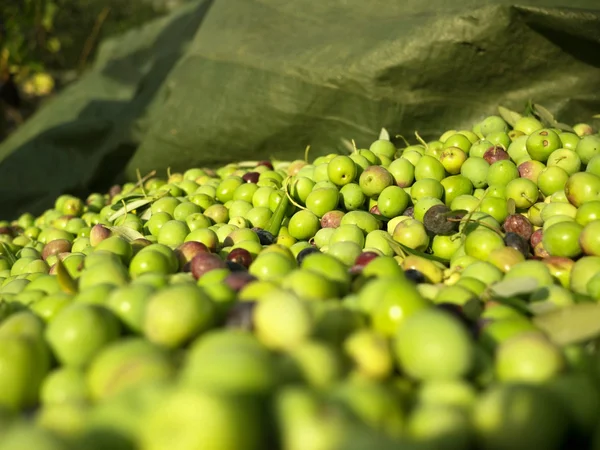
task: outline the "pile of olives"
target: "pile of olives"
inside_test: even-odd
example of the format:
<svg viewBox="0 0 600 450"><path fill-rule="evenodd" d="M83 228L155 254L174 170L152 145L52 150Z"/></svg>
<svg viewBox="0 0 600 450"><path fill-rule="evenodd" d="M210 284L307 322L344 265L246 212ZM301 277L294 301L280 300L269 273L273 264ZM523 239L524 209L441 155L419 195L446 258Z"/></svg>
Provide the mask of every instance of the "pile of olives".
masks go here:
<svg viewBox="0 0 600 450"><path fill-rule="evenodd" d="M436 140L399 147L383 135L367 147L325 154L312 160L237 162L217 169L194 168L160 177L156 173L81 199L65 193L38 218L29 213L0 223L0 449L252 450L484 449L497 450L596 449L600 441L600 137L588 124L569 126L504 111L465 130L449 130Z"/></svg>

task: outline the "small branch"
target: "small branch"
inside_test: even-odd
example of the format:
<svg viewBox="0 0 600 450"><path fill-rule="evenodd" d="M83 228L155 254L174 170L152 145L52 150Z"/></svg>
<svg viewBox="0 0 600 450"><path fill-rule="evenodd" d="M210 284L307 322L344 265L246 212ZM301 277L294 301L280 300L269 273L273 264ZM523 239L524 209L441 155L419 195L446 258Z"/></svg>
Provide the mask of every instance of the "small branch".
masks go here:
<svg viewBox="0 0 600 450"><path fill-rule="evenodd" d="M96 43L101 29L103 24L107 18L110 12L110 7L106 6L99 14L97 18L90 34L86 40L80 57L78 65L78 69L80 73L84 70L88 59Z"/></svg>

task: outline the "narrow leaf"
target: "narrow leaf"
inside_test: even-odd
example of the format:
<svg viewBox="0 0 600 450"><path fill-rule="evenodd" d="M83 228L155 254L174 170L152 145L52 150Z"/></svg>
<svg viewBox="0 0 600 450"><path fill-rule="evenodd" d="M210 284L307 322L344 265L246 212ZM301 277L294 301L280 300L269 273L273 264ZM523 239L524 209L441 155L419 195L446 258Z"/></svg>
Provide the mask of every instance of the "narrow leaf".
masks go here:
<svg viewBox="0 0 600 450"><path fill-rule="evenodd" d="M126 240L130 242L137 239L143 239L144 235L133 229L125 226L114 226L112 227L107 227L114 233L122 237Z"/></svg>
<svg viewBox="0 0 600 450"><path fill-rule="evenodd" d="M539 328L547 334L549 338L557 344L562 346L586 341L600 336L600 304L595 303L582 303L563 308L557 311L542 315L533 318L533 323Z"/></svg>
<svg viewBox="0 0 600 450"><path fill-rule="evenodd" d="M124 202L126 204L132 201L142 198L146 197L145 196L141 194L130 194L123 197L117 202L111 205L110 206L111 209L115 211L119 210L122 206Z"/></svg>
<svg viewBox="0 0 600 450"><path fill-rule="evenodd" d="M556 304L546 300L547 301L537 301L529 304L529 309L532 314L537 316L549 313L555 311L560 308Z"/></svg>
<svg viewBox="0 0 600 450"><path fill-rule="evenodd" d="M405 252L416 256L422 257L422 258L441 263L446 265L447 261L443 259L427 253L417 250L411 248L402 244L398 243Z"/></svg>
<svg viewBox="0 0 600 450"><path fill-rule="evenodd" d="M369 211L368 213L373 217L378 220L382 222L388 222L390 219L382 215L373 213Z"/></svg>
<svg viewBox="0 0 600 450"><path fill-rule="evenodd" d="M341 138L341 141L343 145L349 153L353 153L354 151L354 147L351 141L348 140L344 138Z"/></svg>
<svg viewBox="0 0 600 450"><path fill-rule="evenodd" d="M528 100L526 105L524 115L526 116L530 116L535 115L534 113L533 103L531 99L529 100Z"/></svg>
<svg viewBox="0 0 600 450"><path fill-rule="evenodd" d="M466 210L452 210L442 214L442 216L447 217L459 217L468 214L468 211Z"/></svg>
<svg viewBox="0 0 600 450"><path fill-rule="evenodd" d="M554 126L556 120L550 111L541 105L534 103L533 108L534 114L539 117L546 126Z"/></svg>
<svg viewBox="0 0 600 450"><path fill-rule="evenodd" d="M479 208L486 197L489 191L486 189L486 190L475 206L461 221L461 223L464 223L462 229L460 233L466 236L466 230L468 225L471 220L473 215Z"/></svg>
<svg viewBox="0 0 600 450"><path fill-rule="evenodd" d="M379 135L379 139L382 140L390 140L390 135L388 131L384 128L382 128Z"/></svg>
<svg viewBox="0 0 600 450"><path fill-rule="evenodd" d="M517 278L509 279L501 281L490 286L490 293L496 298L507 298L525 294L529 294L536 290L538 286L538 281L532 277L519 277Z"/></svg>
<svg viewBox="0 0 600 450"><path fill-rule="evenodd" d="M386 235L385 238L388 242L393 251L398 255L403 257L407 254L411 254L417 256L433 261L439 262L445 265L446 261L440 258L430 254L425 253L421 251L413 249L405 245L395 241L391 237Z"/></svg>
<svg viewBox="0 0 600 450"><path fill-rule="evenodd" d="M152 210L149 208L147 208L140 217L140 219L145 221L149 220L152 215Z"/></svg>
<svg viewBox="0 0 600 450"><path fill-rule="evenodd" d="M569 125L561 122L557 122L556 127L557 128L563 131L571 132L573 133L576 131Z"/></svg>
<svg viewBox="0 0 600 450"><path fill-rule="evenodd" d="M289 204L289 200L287 195L283 196L272 217L271 218L269 225L267 229L273 236L278 236L285 214Z"/></svg>
<svg viewBox="0 0 600 450"><path fill-rule="evenodd" d="M9 261L11 266L17 261L16 255L15 255L7 244L3 242L0 242L3 251L2 253L7 257Z"/></svg>
<svg viewBox="0 0 600 450"><path fill-rule="evenodd" d="M530 314L529 304L525 301L517 297L507 297L505 298L494 298L493 300L498 303L503 304L512 308L516 310L524 315L529 316Z"/></svg>
<svg viewBox="0 0 600 450"><path fill-rule="evenodd" d="M56 263L56 274L60 289L64 292L69 294L73 294L77 293L77 284L71 276L65 267L60 259Z"/></svg>
<svg viewBox="0 0 600 450"><path fill-rule="evenodd" d="M596 114L591 117L593 118L600 118L600 114Z"/></svg>
<svg viewBox="0 0 600 450"><path fill-rule="evenodd" d="M513 198L509 198L507 201L507 211L509 215L511 215L515 214L516 210L516 203L514 199Z"/></svg>
<svg viewBox="0 0 600 450"><path fill-rule="evenodd" d="M498 111L500 115L507 123L513 127L514 127L518 120L522 118L522 115L516 112L502 106L498 106Z"/></svg>
<svg viewBox="0 0 600 450"><path fill-rule="evenodd" d="M255 168L259 162L260 161L242 161L238 163L237 162L237 166L241 168Z"/></svg>
<svg viewBox="0 0 600 450"><path fill-rule="evenodd" d="M563 123L559 123L555 118L550 111L541 105L537 104L533 104L534 113L548 126L560 129L565 131L574 132L573 128L568 125Z"/></svg>
<svg viewBox="0 0 600 450"><path fill-rule="evenodd" d="M158 195L153 197L148 197L139 199L126 204L109 217L108 216L108 221L112 222L118 218L129 213L130 212L152 203L160 197ZM163 195L167 195L166 191Z"/></svg>

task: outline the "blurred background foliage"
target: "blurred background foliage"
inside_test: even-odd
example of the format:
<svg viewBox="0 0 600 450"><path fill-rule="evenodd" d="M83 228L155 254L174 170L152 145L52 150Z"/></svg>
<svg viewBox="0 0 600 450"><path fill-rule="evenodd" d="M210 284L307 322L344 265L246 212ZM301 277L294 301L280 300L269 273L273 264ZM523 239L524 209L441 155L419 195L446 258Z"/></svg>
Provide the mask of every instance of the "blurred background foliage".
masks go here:
<svg viewBox="0 0 600 450"><path fill-rule="evenodd" d="M18 126L21 122L35 111L41 101L78 77L94 59L97 46L104 38L122 33L151 19L168 13L188 0L0 0L0 110L0 141Z"/></svg>

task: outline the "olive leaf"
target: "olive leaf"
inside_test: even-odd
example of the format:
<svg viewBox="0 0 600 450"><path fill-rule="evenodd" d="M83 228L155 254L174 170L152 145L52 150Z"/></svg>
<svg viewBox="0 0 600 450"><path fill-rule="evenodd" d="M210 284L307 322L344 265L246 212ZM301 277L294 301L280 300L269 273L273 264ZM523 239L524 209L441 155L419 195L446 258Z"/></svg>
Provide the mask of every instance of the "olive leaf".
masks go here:
<svg viewBox="0 0 600 450"><path fill-rule="evenodd" d="M260 161L252 160L250 161L242 161L237 163L236 165L240 168L255 168L259 162Z"/></svg>
<svg viewBox="0 0 600 450"><path fill-rule="evenodd" d="M341 141L343 145L347 150L349 153L353 153L355 150L355 146L351 141L344 138L341 138Z"/></svg>
<svg viewBox="0 0 600 450"><path fill-rule="evenodd" d="M56 273L57 279L60 289L64 292L69 294L73 294L77 293L77 284L71 276L60 259L56 263Z"/></svg>
<svg viewBox="0 0 600 450"><path fill-rule="evenodd" d="M411 248L405 245L393 240L389 235L383 235L396 255L404 257L408 254L410 254L424 258L433 261L439 262L445 265L446 261L440 258L430 254L417 250Z"/></svg>
<svg viewBox="0 0 600 450"><path fill-rule="evenodd" d="M134 193L126 195L120 198L119 201L111 205L110 208L115 211L116 211L122 206L123 202L128 203L128 202L143 198L146 197L142 194Z"/></svg>
<svg viewBox="0 0 600 450"><path fill-rule="evenodd" d="M558 122L554 117L550 111L541 105L537 104L533 104L533 108L534 114L544 122L546 126L557 128L564 131L574 132L573 128L566 124Z"/></svg>
<svg viewBox="0 0 600 450"><path fill-rule="evenodd" d="M463 216L469 213L469 212L470 211L462 209L464 210L452 210L442 214L445 216L446 217L458 217Z"/></svg>
<svg viewBox="0 0 600 450"><path fill-rule="evenodd" d="M112 227L107 227L110 231L119 236L130 242L137 239L144 239L144 235L137 231L131 228L124 226L114 226Z"/></svg>
<svg viewBox="0 0 600 450"><path fill-rule="evenodd" d="M122 216L127 214L132 211L143 207L147 205L152 203L161 197L169 193L165 191L165 192L157 196L141 198L128 203L127 203L115 212L115 213L108 217L108 221L111 222Z"/></svg>
<svg viewBox="0 0 600 450"><path fill-rule="evenodd" d="M17 261L17 259L16 255L15 255L7 244L3 242L0 242L0 246L2 247L2 252L7 259L8 259L11 266Z"/></svg>
<svg viewBox="0 0 600 450"><path fill-rule="evenodd" d="M388 222L390 219L382 215L373 213L369 211L368 213L373 217L378 220L382 221L383 222Z"/></svg>
<svg viewBox="0 0 600 450"><path fill-rule="evenodd" d="M140 219L146 221L150 219L152 215L152 210L149 208L148 208L140 215Z"/></svg>
<svg viewBox="0 0 600 450"><path fill-rule="evenodd" d="M560 308L556 304L547 300L542 301L538 301L534 302L529 305L529 310L532 314L537 316L549 313L555 311Z"/></svg>
<svg viewBox="0 0 600 450"><path fill-rule="evenodd" d="M518 120L522 118L522 115L516 112L502 106L499 106L498 109L499 114L507 123L513 127L514 127Z"/></svg>
<svg viewBox="0 0 600 450"><path fill-rule="evenodd" d="M586 341L600 336L600 304L588 302L573 305L568 307L562 308L556 311L537 316L532 319L535 326L544 331L551 340L557 344L562 346Z"/></svg>
<svg viewBox="0 0 600 450"><path fill-rule="evenodd" d="M487 188L484 193L475 206L468 214L461 219L461 222L465 221L464 222L463 229L459 232L463 235L466 236L466 231L468 224L472 221L472 217L475 211L477 211L480 207L483 201L486 197L488 193L488 192Z"/></svg>
<svg viewBox="0 0 600 450"><path fill-rule="evenodd" d="M516 210L516 203L514 199L513 198L509 198L507 201L507 211L509 215L511 215L515 214Z"/></svg>
<svg viewBox="0 0 600 450"><path fill-rule="evenodd" d="M534 116L535 114L533 101L531 99L527 101L524 113L525 116Z"/></svg>
<svg viewBox="0 0 600 450"><path fill-rule="evenodd" d="M501 281L490 286L489 290L493 297L499 299L504 298L508 298L520 295L533 293L537 288L539 283L534 277L518 277L517 278L509 279Z"/></svg>
<svg viewBox="0 0 600 450"><path fill-rule="evenodd" d="M390 141L390 135L386 128L382 128L379 135L379 140L385 140Z"/></svg>
<svg viewBox="0 0 600 450"><path fill-rule="evenodd" d="M591 117L593 118L600 118L600 114L596 114Z"/></svg>
<svg viewBox="0 0 600 450"><path fill-rule="evenodd" d="M526 316L530 316L531 314L530 310L529 305L526 301L518 297L515 296L511 297L503 297L493 298L493 301L508 306Z"/></svg>
<svg viewBox="0 0 600 450"><path fill-rule="evenodd" d="M274 236L278 236L285 214L289 204L289 199L287 195L284 195L281 200L276 209L269 223L267 230ZM288 178L283 182L287 184Z"/></svg>
<svg viewBox="0 0 600 450"><path fill-rule="evenodd" d="M557 122L556 124L556 128L560 129L560 130L568 132L575 133L575 130L569 125L562 122Z"/></svg>

